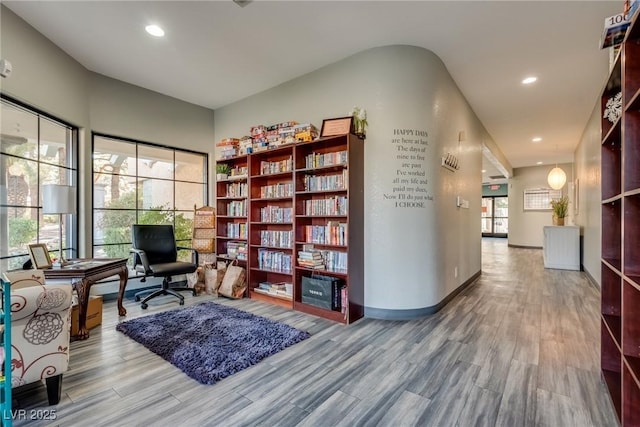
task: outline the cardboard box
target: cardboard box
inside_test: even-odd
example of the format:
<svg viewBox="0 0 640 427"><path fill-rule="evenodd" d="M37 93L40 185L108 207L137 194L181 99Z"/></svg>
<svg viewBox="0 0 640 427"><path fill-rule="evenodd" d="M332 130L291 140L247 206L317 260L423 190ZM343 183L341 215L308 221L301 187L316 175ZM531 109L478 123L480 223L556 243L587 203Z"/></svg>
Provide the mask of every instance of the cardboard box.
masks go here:
<svg viewBox="0 0 640 427"><path fill-rule="evenodd" d="M90 296L87 309L86 326L89 330L101 324L102 320L102 296ZM71 336L75 336L78 334L79 322L79 306L75 303L72 307L71 326Z"/></svg>

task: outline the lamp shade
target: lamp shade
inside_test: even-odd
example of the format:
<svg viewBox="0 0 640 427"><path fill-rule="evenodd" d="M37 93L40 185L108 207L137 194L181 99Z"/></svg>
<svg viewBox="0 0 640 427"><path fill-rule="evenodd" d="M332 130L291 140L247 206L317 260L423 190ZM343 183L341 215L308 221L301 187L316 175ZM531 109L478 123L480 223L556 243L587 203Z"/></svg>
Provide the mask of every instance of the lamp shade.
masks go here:
<svg viewBox="0 0 640 427"><path fill-rule="evenodd" d="M75 213L76 208L74 187L62 185L47 184L49 185L43 185L42 189L43 193L43 214L64 214Z"/></svg>
<svg viewBox="0 0 640 427"><path fill-rule="evenodd" d="M548 183L551 188L555 190L559 190L565 185L566 181L566 175L564 171L560 168L556 166L556 167L551 170L548 175Z"/></svg>

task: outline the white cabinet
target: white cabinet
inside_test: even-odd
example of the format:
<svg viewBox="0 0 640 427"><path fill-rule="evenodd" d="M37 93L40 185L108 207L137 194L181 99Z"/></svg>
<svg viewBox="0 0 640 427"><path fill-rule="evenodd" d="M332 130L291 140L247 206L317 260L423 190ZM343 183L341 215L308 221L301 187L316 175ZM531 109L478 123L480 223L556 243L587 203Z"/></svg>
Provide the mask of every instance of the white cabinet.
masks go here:
<svg viewBox="0 0 640 427"><path fill-rule="evenodd" d="M572 270L580 270L580 226L544 226L544 231L543 254L545 268Z"/></svg>

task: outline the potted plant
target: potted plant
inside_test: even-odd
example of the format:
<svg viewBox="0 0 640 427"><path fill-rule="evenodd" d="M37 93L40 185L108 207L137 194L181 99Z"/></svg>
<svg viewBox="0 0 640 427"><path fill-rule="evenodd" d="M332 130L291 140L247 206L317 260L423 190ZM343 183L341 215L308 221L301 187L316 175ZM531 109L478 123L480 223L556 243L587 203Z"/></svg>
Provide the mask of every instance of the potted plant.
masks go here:
<svg viewBox="0 0 640 427"><path fill-rule="evenodd" d="M229 165L222 163L220 163L216 165L216 176L217 180L223 180L228 178L228 175L230 171L230 169Z"/></svg>
<svg viewBox="0 0 640 427"><path fill-rule="evenodd" d="M354 126L354 132L359 138L364 139L366 136L366 128L368 124L366 110L359 107L354 106L350 114L353 118Z"/></svg>
<svg viewBox="0 0 640 427"><path fill-rule="evenodd" d="M565 195L559 199L552 200L551 205L553 213L553 225L564 226L564 220L567 215L568 211L568 207L569 201L568 196Z"/></svg>

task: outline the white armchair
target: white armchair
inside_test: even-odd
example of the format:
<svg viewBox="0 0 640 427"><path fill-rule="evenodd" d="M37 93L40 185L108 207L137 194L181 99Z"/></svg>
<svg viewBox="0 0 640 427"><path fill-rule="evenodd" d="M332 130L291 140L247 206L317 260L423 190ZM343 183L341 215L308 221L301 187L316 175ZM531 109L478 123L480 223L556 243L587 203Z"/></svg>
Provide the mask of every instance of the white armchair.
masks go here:
<svg viewBox="0 0 640 427"><path fill-rule="evenodd" d="M43 272L39 270L24 270L5 273L5 279L11 283L11 361L12 370L11 381L13 388L45 379L49 404L53 405L58 403L61 395L62 375L69 367L70 325L72 298L72 284L46 284Z"/></svg>

